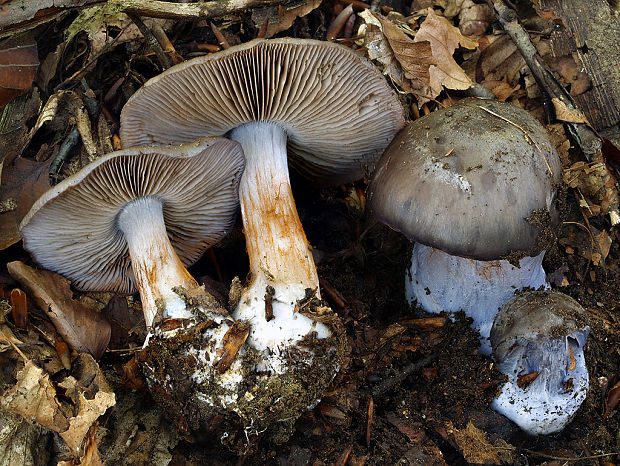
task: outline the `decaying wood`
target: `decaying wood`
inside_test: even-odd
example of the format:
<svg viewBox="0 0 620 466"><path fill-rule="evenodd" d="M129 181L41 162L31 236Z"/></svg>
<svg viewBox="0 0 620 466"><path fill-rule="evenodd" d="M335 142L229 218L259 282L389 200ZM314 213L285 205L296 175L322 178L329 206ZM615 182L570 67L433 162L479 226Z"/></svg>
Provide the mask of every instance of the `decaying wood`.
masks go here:
<svg viewBox="0 0 620 466"><path fill-rule="evenodd" d="M36 1L13 1L0 5L0 38L8 37L16 33L28 30L52 20L56 18L64 12L69 10L87 7L99 3L104 3L104 0L38 0Z"/></svg>
<svg viewBox="0 0 620 466"><path fill-rule="evenodd" d="M127 14L138 28L147 42L148 46L156 55L161 65L164 70L170 68L171 64L170 60L157 40L149 28L142 20L138 14L129 10Z"/></svg>
<svg viewBox="0 0 620 466"><path fill-rule="evenodd" d="M519 22L516 12L504 3L504 0L487 0L488 5L492 8L505 31L511 38L519 50L541 89L548 94L552 101L559 119L563 120L571 134L583 152L588 161L604 161L602 154L602 140L585 117L580 108L569 93L550 71L535 48L528 34ZM618 209L618 203L614 202L605 213L609 214L612 225L620 224L620 213ZM615 181L609 187L610 195L616 199L618 198L618 192ZM559 118L559 112L564 114L564 118ZM617 68L617 61L614 66ZM570 0L578 2L580 0Z"/></svg>
<svg viewBox="0 0 620 466"><path fill-rule="evenodd" d="M570 55L577 56L582 67L590 78L592 83L591 89L574 97L579 107L583 110L592 126L597 130L615 125L620 121L620 48L620 17L614 14L608 1L604 0L538 0L539 8L543 11L551 12L554 16L561 19L564 26L556 29L550 34L552 54L556 57Z"/></svg>
<svg viewBox="0 0 620 466"><path fill-rule="evenodd" d="M513 41L522 55L540 87L553 99L557 99L563 106L572 111L580 112L578 107L568 92L557 80L546 66L530 39L528 34L519 22L516 12L501 0L487 0L488 4L492 8L503 28ZM593 159L600 153L602 146L602 141L587 124L579 123L567 123L569 130L589 160Z"/></svg>
<svg viewBox="0 0 620 466"><path fill-rule="evenodd" d="M288 3L281 0L219 0L195 3L175 3L158 0L111 0L107 2L117 11L129 12L144 17L193 20L215 18L253 8L277 5ZM66 11L104 4L106 0L43 0L34 2L13 1L5 5L0 5L0 38L6 37L18 31L26 30L54 19ZM27 6L23 6L25 2Z"/></svg>

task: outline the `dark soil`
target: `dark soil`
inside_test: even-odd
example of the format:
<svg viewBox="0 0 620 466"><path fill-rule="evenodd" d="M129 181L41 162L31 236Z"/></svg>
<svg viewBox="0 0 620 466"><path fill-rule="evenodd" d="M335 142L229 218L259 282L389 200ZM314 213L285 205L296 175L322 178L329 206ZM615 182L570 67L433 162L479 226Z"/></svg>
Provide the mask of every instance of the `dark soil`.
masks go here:
<svg viewBox="0 0 620 466"><path fill-rule="evenodd" d="M470 457L456 435L471 423L486 434L490 445L502 440L513 446L501 460L516 464L559 464L581 458L580 464L612 464L620 462L620 407L605 414L608 390L620 381L620 311L620 236L602 216L591 218L588 227L571 190L567 193L553 246L546 256L545 268L554 280L553 287L575 298L589 313L591 332L585 349L591 381L589 395L571 424L561 433L545 437L528 437L508 420L490 410L489 404L504 379L490 359L477 354L478 336L463 316L458 316L454 322L410 308L404 299L404 281L412 244L401 235L372 220L363 207L364 183L322 190L293 175L293 190L302 222L314 252L322 284L322 296L342 318L349 347L342 370L317 407L299 418L289 442L278 446L263 438L248 455L239 456L224 448L215 432L202 431L186 437L174 448L172 465L215 464L277 465L368 464L465 464ZM123 104L143 81L161 72L153 56L134 46L122 45L99 57L96 67L86 75L86 82L104 104L112 122L117 121ZM234 232L189 270L194 277L208 276L215 295L226 296L233 276L246 277L248 266L240 220ZM330 2L301 20L281 35L324 39L325 30L332 17ZM177 27L175 46L181 55L191 54L193 41L213 44L218 43L209 27ZM587 256L592 249L592 230L608 231L612 241L609 255L597 266ZM257 32L245 16L242 29L237 23L225 31L230 43L251 40ZM109 352L99 364L114 382L121 363L131 359ZM2 275L7 275L4 264L10 260L29 260L19 244L1 253ZM52 29L41 31L42 57L63 38ZM74 63L51 81L50 89L84 65L76 58ZM111 346L111 350L127 346L126 336ZM111 89L124 74L130 76L110 95ZM142 392L146 404L153 403L147 391ZM533 100L530 104L539 108L542 104ZM139 336L130 337L139 345ZM411 374L396 382L403 373Z"/></svg>

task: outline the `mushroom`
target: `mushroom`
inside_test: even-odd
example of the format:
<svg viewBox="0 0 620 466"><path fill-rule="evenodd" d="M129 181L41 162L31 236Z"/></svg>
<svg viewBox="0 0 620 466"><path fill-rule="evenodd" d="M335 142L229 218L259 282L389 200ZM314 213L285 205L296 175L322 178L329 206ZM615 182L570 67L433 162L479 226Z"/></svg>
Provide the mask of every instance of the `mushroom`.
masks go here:
<svg viewBox="0 0 620 466"><path fill-rule="evenodd" d="M578 302L563 293L545 290L524 293L514 297L502 307L495 318L490 335L493 354L499 369L510 379L501 387L501 392L492 403L492 408L510 419L526 432L533 435L541 434L546 435L560 431L570 422L586 397L589 384L589 376L585 361L584 348L589 332L586 312Z"/></svg>
<svg viewBox="0 0 620 466"><path fill-rule="evenodd" d="M288 163L312 181L323 184L345 183L361 178L404 123L403 111L397 97L373 65L346 47L326 42L296 39L253 40L254 41L182 63L151 79L129 99L122 112L120 134L124 146L186 142L205 135L225 135L241 143L246 157L246 168L240 184L240 200L250 266L250 279L233 314L236 319L248 322L252 327L245 347L261 354L255 368L267 385L299 387L294 399L273 404L283 396L274 389L268 394L256 389L251 394L254 403L269 406L270 414L255 414L254 419L279 416L294 419L304 410L316 402L339 368L338 338L325 322L319 322L307 304L310 297L320 298L318 276L311 251L296 210L289 179ZM330 314L322 307L323 321ZM323 347L320 358L317 347ZM257 397L272 401L258 401Z"/></svg>
<svg viewBox="0 0 620 466"><path fill-rule="evenodd" d="M217 364L224 350L225 335L237 326L214 299L191 276L185 267L196 261L208 247L218 242L232 228L238 205L238 186L244 165L243 153L238 143L222 138L206 138L182 146L137 147L108 154L51 188L38 199L20 225L24 246L41 266L67 276L79 289L125 293L139 291L146 324L149 332L145 345L146 350L156 341L160 348L178 339L187 341L195 328L202 329L199 335L201 345L173 353L177 367L190 357L206 366L194 370L217 375ZM159 380L152 378L149 382L172 385L176 375L159 374ZM158 361L144 361L147 368ZM175 374L173 366L168 368L170 374ZM151 351L148 356L159 357Z"/></svg>
<svg viewBox="0 0 620 466"><path fill-rule="evenodd" d="M448 108L438 110L411 123L397 135L380 159L369 188L370 208L378 219L415 241L406 284L406 296L411 304L414 300L429 313L465 311L481 335L481 353L490 354L489 332L498 308L511 298L516 290L528 287L536 289L547 286L542 260L555 212L554 200L561 173L560 161L542 126L525 111L508 104L487 100L467 100Z"/></svg>

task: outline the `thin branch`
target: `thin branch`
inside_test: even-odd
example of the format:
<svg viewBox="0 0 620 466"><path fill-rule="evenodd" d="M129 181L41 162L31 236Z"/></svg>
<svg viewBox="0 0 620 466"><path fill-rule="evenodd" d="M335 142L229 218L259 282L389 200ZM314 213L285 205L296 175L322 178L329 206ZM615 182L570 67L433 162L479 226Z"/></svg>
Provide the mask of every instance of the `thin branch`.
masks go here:
<svg viewBox="0 0 620 466"><path fill-rule="evenodd" d="M376 386L370 392L373 398L379 398L392 389L396 385L404 381L408 377L414 373L417 372L427 365L436 360L438 356L434 354L424 358L421 360L406 366L399 375L387 379Z"/></svg>
<svg viewBox="0 0 620 466"><path fill-rule="evenodd" d="M553 98L557 98L570 110L580 111L578 107L566 89L556 79L543 62L526 31L519 22L516 12L505 4L504 0L487 0L488 4L496 14L497 18L520 52L535 78L539 86L543 89ZM602 141L591 127L582 123L567 123L568 128L589 160L596 157L602 148Z"/></svg>
<svg viewBox="0 0 620 466"><path fill-rule="evenodd" d="M126 14L138 28L145 39L148 47L155 53L161 65L164 70L168 69L171 65L170 60L149 28L142 20L139 14L132 11L127 11Z"/></svg>
<svg viewBox="0 0 620 466"><path fill-rule="evenodd" d="M281 0L223 0L194 3L174 3L157 0L112 0L110 3L124 11L130 11L138 14L142 16L175 19L205 19L223 16L232 13L252 8L276 5L286 3Z"/></svg>
<svg viewBox="0 0 620 466"><path fill-rule="evenodd" d="M215 18L253 8L272 6L283 4L285 0L221 0L193 3L176 3L158 0L109 0L109 4L114 10L137 14L142 17L194 20ZM107 0L39 0L30 2L14 1L0 6L0 38L7 37L53 20L65 12L105 4Z"/></svg>

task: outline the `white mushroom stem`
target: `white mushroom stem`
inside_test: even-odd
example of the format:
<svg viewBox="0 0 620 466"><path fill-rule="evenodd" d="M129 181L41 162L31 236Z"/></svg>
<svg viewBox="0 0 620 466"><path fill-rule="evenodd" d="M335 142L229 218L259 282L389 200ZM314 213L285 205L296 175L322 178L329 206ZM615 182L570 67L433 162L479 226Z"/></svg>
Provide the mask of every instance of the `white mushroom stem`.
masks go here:
<svg viewBox="0 0 620 466"><path fill-rule="evenodd" d="M492 403L492 408L513 421L526 432L532 435L549 435L560 431L570 422L585 399L589 385L589 375L585 362L584 347L589 331L588 326L566 337L554 339L548 336L540 335L537 340L522 339L514 343L513 348L503 361L498 361L499 369L508 376L508 381L501 388L501 392ZM530 384L519 384L520 377L528 374L537 376Z"/></svg>
<svg viewBox="0 0 620 466"><path fill-rule="evenodd" d="M405 281L405 293L410 304L415 299L422 308L431 313L464 311L467 316L473 318L473 327L479 331L481 339L480 354L490 355L491 351L489 337L494 318L499 308L514 296L515 291L528 287L535 289L548 288L546 277L542 264L544 251L534 257L524 257L520 262L520 267L516 267L505 260L481 261L450 255L440 250L416 243L413 250L410 269Z"/></svg>
<svg viewBox="0 0 620 466"><path fill-rule="evenodd" d="M320 297L318 278L311 251L297 213L290 185L286 151L287 137L284 129L274 123L247 123L233 130L230 138L241 143L246 157L246 167L240 183L240 200L248 253L250 262L251 282L242 294L238 307L233 314L236 319L250 321L251 329L247 342L259 351L270 350L275 356L269 363L276 372L284 370L286 363L278 357L281 351L293 346L307 335L316 331L319 338L326 338L331 334L325 325L317 323L295 311L297 301L306 297L306 289L312 290L316 297ZM274 318L268 321L266 317L266 308L271 306Z"/></svg>
<svg viewBox="0 0 620 466"><path fill-rule="evenodd" d="M188 289L199 286L183 265L173 248L168 237L164 220L162 202L154 197L144 197L132 201L125 206L119 214L117 220L117 225L124 235L127 242L135 280L140 296L147 328L150 328L158 311L158 306L163 312L161 318L184 319L191 318L192 314L186 309L185 301L172 289L179 286Z"/></svg>

